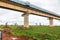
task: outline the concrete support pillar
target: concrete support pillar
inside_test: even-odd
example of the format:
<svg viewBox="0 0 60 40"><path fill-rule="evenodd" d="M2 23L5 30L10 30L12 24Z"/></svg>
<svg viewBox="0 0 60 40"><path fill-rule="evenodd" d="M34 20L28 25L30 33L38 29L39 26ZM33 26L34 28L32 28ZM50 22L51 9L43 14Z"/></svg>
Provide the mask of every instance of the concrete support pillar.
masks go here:
<svg viewBox="0 0 60 40"><path fill-rule="evenodd" d="M53 27L53 18L49 18L49 21L50 25L48 26Z"/></svg>
<svg viewBox="0 0 60 40"><path fill-rule="evenodd" d="M24 27L28 28L29 26L29 14L27 13L25 13L24 18Z"/></svg>

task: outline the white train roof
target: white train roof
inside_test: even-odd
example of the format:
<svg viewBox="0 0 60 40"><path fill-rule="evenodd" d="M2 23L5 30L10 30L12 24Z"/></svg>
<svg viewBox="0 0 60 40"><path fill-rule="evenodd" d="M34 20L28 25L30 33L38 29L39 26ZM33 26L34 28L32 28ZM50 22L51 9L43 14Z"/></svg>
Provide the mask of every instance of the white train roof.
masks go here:
<svg viewBox="0 0 60 40"><path fill-rule="evenodd" d="M41 11L46 12L53 15L58 16L60 17L60 15L59 15L55 13L42 8L36 6L28 2L26 2L19 0L10 0L12 1L23 5L27 5L32 8L34 8Z"/></svg>

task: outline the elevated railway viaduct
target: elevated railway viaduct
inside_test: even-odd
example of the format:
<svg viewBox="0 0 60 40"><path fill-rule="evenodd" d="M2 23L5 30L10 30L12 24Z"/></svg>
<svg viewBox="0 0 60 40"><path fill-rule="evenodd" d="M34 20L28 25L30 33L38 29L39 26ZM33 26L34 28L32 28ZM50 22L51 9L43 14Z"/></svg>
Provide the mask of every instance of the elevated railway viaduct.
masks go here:
<svg viewBox="0 0 60 40"><path fill-rule="evenodd" d="M3 8L16 11L22 12L25 13L21 16L24 16L24 27L29 27L29 17L28 19L29 14L38 15L39 16L48 17L49 19L49 20L50 25L48 26L53 27L53 19L55 19L60 20L60 16L55 14L52 12L48 11L44 9L41 9L37 7L35 7L32 5L26 5L22 3L18 3L17 1L5 0L0 0L0 8Z"/></svg>

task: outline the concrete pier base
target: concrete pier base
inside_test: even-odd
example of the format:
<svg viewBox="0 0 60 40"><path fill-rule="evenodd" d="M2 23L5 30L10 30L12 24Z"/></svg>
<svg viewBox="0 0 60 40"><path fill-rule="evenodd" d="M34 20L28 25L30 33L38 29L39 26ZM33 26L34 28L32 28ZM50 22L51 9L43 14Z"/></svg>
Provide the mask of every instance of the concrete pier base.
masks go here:
<svg viewBox="0 0 60 40"><path fill-rule="evenodd" d="M48 26L53 27L53 18L49 18L49 23L50 25Z"/></svg>
<svg viewBox="0 0 60 40"><path fill-rule="evenodd" d="M29 14L27 12L24 16L24 27L28 28L29 26Z"/></svg>

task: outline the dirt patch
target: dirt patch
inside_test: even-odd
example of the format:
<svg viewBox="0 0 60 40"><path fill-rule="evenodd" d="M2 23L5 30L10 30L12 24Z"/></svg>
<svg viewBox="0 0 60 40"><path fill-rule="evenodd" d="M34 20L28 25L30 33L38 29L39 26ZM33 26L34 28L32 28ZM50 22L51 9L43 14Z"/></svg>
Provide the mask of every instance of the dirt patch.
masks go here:
<svg viewBox="0 0 60 40"><path fill-rule="evenodd" d="M2 40L11 40L15 39L16 40L29 40L29 39L33 40L33 39L26 36L15 36L5 32L3 32L2 35Z"/></svg>

